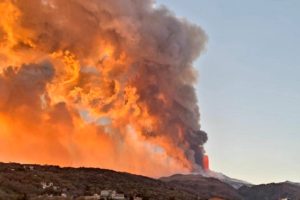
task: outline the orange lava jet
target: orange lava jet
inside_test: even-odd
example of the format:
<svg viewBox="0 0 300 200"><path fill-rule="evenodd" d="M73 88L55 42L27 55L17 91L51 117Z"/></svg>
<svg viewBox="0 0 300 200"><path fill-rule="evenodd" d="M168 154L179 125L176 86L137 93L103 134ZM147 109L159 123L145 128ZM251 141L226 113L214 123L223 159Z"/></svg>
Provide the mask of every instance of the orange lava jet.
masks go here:
<svg viewBox="0 0 300 200"><path fill-rule="evenodd" d="M209 159L208 155L204 155L203 158L203 168L205 171L209 171L210 170L209 165Z"/></svg>

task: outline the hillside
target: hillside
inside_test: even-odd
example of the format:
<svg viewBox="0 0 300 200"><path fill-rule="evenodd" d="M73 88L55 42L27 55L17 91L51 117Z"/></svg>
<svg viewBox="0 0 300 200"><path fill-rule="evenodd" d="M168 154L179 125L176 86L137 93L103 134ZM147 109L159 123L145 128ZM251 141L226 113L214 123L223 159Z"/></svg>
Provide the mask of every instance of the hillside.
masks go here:
<svg viewBox="0 0 300 200"><path fill-rule="evenodd" d="M222 191L223 186L227 191L227 187L235 195L236 195L230 187L214 179L203 179L203 184L193 189L191 189L189 184L179 184L169 183L158 180L126 173L117 172L110 170L87 168L61 168L56 166L25 165L13 163L8 164L0 163L0 200L15 199L33 199L42 195L42 200L47 195L61 196L61 194L65 194L69 197L75 199L79 197L92 195L96 193L100 194L101 190L110 189L123 193L128 197L132 197L135 195L143 196L143 199L163 200L174 199L183 200L204 199L209 197L220 196L217 191L212 194L206 192L207 187L200 187L206 185L211 185L211 192L215 187L219 190ZM48 185L47 188L43 189L43 185ZM212 182L207 184L205 182Z"/></svg>
<svg viewBox="0 0 300 200"><path fill-rule="evenodd" d="M282 183L274 183L258 185L252 185L244 181L240 182L236 179L231 179L230 177L226 177L230 180L234 180L233 185L229 184L227 180L224 181L228 184L223 183L224 180L219 180L217 179L204 177L200 175L173 175L173 176L161 178L161 180L177 186L178 187L182 186L182 190L193 192L196 192L199 196L206 197L209 195L217 196L226 199L232 200L236 199L249 200L282 200L280 199L289 200L300 200L300 184L287 181ZM238 183L245 184L238 189L233 187ZM188 188L190 190L185 190Z"/></svg>
<svg viewBox="0 0 300 200"><path fill-rule="evenodd" d="M259 199L276 200L281 199L296 200L300 200L300 185L296 183L286 182L282 182L284 183L275 183L258 185L250 187L244 186L239 189L239 193L244 196L244 200L255 200Z"/></svg>
<svg viewBox="0 0 300 200"><path fill-rule="evenodd" d="M200 175L183 175L177 174L179 175L175 175L168 177L161 178L161 180L182 190L191 193L195 193L203 198L209 199L209 198L213 196L218 197L225 199L235 200L244 199L239 195L238 191L231 186L222 182L219 180L214 178L204 177Z"/></svg>
<svg viewBox="0 0 300 200"><path fill-rule="evenodd" d="M142 197L143 200L197 200L217 199L236 200L256 200L260 199L275 200L286 198L292 200L300 200L300 184L290 182L262 185L245 185L238 189L236 189L231 185L214 178L204 177L200 175L174 175L169 177L165 177L158 180L142 176L102 169L90 168L63 168L55 166L28 165L12 163L6 164L0 162L0 200L23 200L30 199L35 200L54 199L81 199L96 194L100 194L102 190L112 190L125 195L124 199L131 200L135 196ZM90 198L93 199L101 199L99 198Z"/></svg>

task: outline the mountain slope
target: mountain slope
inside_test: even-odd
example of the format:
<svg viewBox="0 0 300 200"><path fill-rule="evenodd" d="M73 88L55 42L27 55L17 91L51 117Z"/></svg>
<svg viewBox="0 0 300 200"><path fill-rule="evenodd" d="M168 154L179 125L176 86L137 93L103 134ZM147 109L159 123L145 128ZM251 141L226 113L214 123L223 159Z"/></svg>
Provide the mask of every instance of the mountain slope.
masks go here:
<svg viewBox="0 0 300 200"><path fill-rule="evenodd" d="M219 197L224 199L237 200L242 199L242 196L237 192L238 191L228 184L226 184L221 181L217 179L208 177L204 177L201 175L184 175L179 174L168 177L164 177L159 180L161 180L174 186L176 186L182 190L192 193L196 193L198 195L204 198Z"/></svg>
<svg viewBox="0 0 300 200"><path fill-rule="evenodd" d="M180 174L162 178L158 180L142 176L108 170L91 168L63 168L55 166L27 165L12 163L8 164L0 163L0 200L17 200L38 199L46 199L47 195L52 195L56 197L51 199L56 199L64 193L69 198L61 197L58 199L78 199L78 197L100 194L101 190L110 189L125 194L127 198L137 195L142 196L144 200L200 200L215 199L238 200L257 200L261 199L276 200L286 198L292 200L300 200L300 184L289 182L260 185L249 185L245 182L234 179L224 176L227 180L233 180L234 184L245 184L237 190L229 184L223 182L215 178L208 177L193 174L189 175L180 175Z"/></svg>
<svg viewBox="0 0 300 200"><path fill-rule="evenodd" d="M0 199L18 199L24 196L32 198L41 195L61 195L61 193L65 193L69 196L77 197L87 195L92 195L96 193L100 194L101 190L108 189L116 190L123 193L128 196L132 196L139 194L148 199L160 199L164 200L173 198L185 200L188 199L196 199L196 194L190 194L184 191L176 190L162 181L140 176L108 170L88 168L62 168L55 166L26 165L16 164L6 164L2 163L0 166ZM42 188L43 184L49 185L53 185L45 189Z"/></svg>
<svg viewBox="0 0 300 200"><path fill-rule="evenodd" d="M149 199L154 200L186 200L207 199L213 197L222 197L233 200L240 199L239 194L230 186L212 178L199 177L196 181L192 180L183 182L179 181L163 181L142 176L102 169L86 168L62 168L55 166L25 165L13 163L8 164L0 163L0 200L15 199L31 199L40 195L50 195L59 196L63 193L70 197L77 197L96 194L100 194L101 190L110 189L124 193L128 198L138 194L145 200Z"/></svg>
<svg viewBox="0 0 300 200"><path fill-rule="evenodd" d="M236 199L249 200L279 200L283 199L294 200L300 200L300 184L291 182L275 183L266 184L262 185L253 185L247 182L231 178L221 174L218 174L218 179L206 177L199 175L194 174L188 175L181 175L180 174L161 178L161 180L170 184L175 185L185 191L196 193L200 196L208 198L212 196L219 197L223 199L227 199L232 200ZM232 186L242 185L237 189ZM213 176L216 177L216 175ZM219 176L222 175L222 177Z"/></svg>
<svg viewBox="0 0 300 200"><path fill-rule="evenodd" d="M236 189L238 189L243 186L250 186L254 185L250 183L245 181L229 177L221 173L216 172L212 171L208 171L210 172L207 172L204 176L215 178L221 181L230 185Z"/></svg>
<svg viewBox="0 0 300 200"><path fill-rule="evenodd" d="M244 186L239 189L239 193L243 196L245 200L255 200L259 199L276 200L283 199L296 200L300 200L300 185L294 183L284 182L282 183L275 183L258 185L250 187Z"/></svg>

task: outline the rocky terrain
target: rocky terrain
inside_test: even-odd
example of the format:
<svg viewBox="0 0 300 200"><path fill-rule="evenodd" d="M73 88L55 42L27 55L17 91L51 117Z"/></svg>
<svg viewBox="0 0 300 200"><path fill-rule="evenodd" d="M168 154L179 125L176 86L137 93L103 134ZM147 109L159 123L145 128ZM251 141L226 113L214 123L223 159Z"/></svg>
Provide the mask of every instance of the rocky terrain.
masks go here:
<svg viewBox="0 0 300 200"><path fill-rule="evenodd" d="M260 185L253 186L246 184L237 189L231 185L214 178L204 177L200 175L174 175L169 177L165 177L158 180L142 176L108 170L91 168L63 168L56 166L26 165L13 163L6 164L0 162L0 200L51 199L79 199L96 194L100 194L101 190L113 190L125 194L126 199L133 199L133 197L138 195L144 200L190 200L203 199L254 200L265 199L270 200L287 199L296 200L300 200L300 184L288 182L274 184Z"/></svg>

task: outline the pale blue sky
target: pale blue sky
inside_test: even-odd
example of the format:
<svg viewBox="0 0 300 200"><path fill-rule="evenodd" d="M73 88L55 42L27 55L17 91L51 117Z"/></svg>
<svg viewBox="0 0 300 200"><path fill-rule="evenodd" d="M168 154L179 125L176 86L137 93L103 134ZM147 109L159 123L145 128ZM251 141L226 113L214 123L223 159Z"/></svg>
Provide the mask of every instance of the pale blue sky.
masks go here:
<svg viewBox="0 0 300 200"><path fill-rule="evenodd" d="M288 180L300 182L300 46L300 0L294 0L194 0L157 0L158 4L164 4L180 17L184 17L193 22L200 25L206 32L209 38L207 51L195 64L199 71L200 77L197 89L202 118L201 122L204 130L208 132L209 138L206 148L211 160L211 166L213 170L222 172L230 176L247 180L254 183L276 182Z"/></svg>

